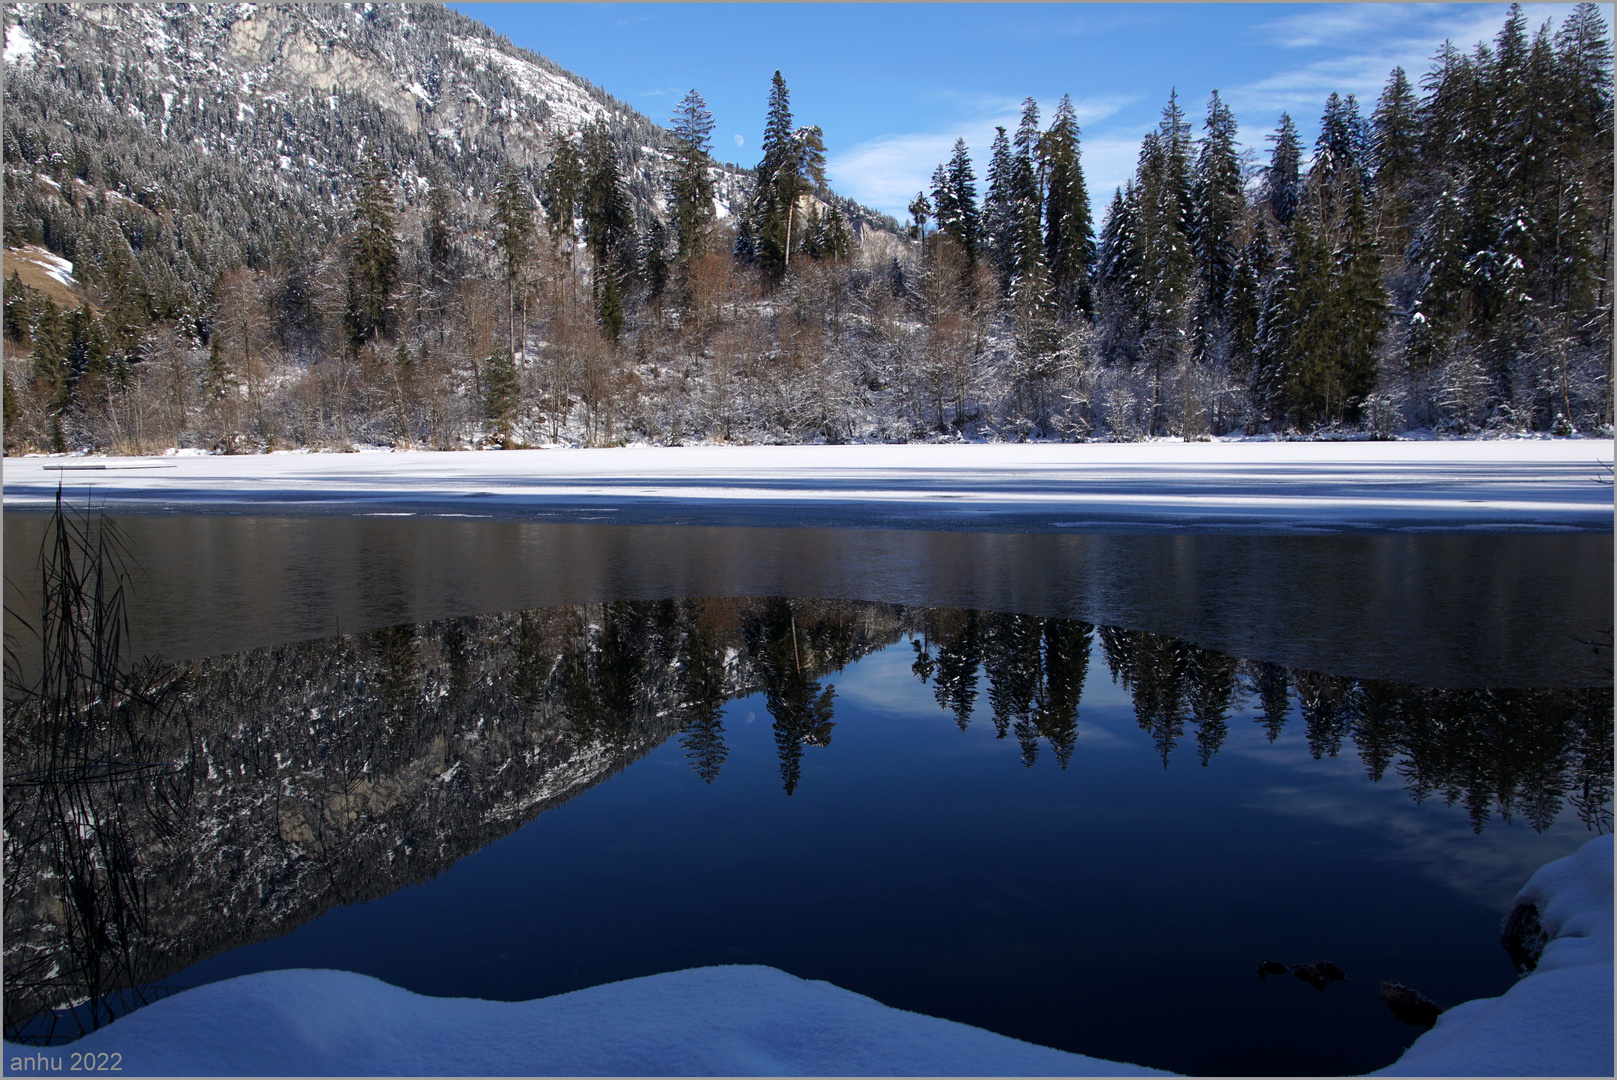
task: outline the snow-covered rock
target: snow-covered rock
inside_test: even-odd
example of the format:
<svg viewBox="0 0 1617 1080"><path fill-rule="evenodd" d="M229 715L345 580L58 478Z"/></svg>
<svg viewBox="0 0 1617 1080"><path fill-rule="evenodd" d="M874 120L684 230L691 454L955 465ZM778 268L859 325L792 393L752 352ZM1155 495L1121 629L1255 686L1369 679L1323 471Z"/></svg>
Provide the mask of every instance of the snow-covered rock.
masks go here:
<svg viewBox="0 0 1617 1080"><path fill-rule="evenodd" d="M1516 897L1516 904L1533 904L1548 940L1534 970L1501 996L1467 1002L1442 1012L1434 1028L1419 1038L1394 1065L1370 1075L1401 1076L1609 1076L1614 1074L1613 1011L1613 836L1607 835L1590 840L1574 854L1541 867Z"/></svg>

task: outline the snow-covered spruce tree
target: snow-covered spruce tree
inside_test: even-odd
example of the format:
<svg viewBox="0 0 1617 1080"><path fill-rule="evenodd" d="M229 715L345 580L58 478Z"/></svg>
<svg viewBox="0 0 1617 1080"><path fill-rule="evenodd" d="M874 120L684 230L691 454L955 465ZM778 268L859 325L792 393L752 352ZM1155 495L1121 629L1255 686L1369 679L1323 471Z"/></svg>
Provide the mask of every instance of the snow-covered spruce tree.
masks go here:
<svg viewBox="0 0 1617 1080"><path fill-rule="evenodd" d="M1403 67L1394 67L1377 103L1372 119L1371 162L1374 176L1375 224L1378 251L1393 264L1388 269L1397 274L1396 261L1401 259L1408 245L1412 224L1412 184L1420 170L1418 102Z"/></svg>
<svg viewBox="0 0 1617 1080"><path fill-rule="evenodd" d="M1007 294L1015 271L1016 243L1021 217L1013 187L1014 164L1005 127L997 126L991 149L987 177L988 184L983 207L983 244L988 259L994 268L1000 293Z"/></svg>
<svg viewBox="0 0 1617 1080"><path fill-rule="evenodd" d="M676 255L676 274L683 281L688 273L691 262L705 252L713 222L713 197L711 139L714 122L702 96L693 87L676 107L671 119L671 130L676 142L675 165L669 176L668 203Z"/></svg>
<svg viewBox="0 0 1617 1080"><path fill-rule="evenodd" d="M1166 381L1188 357L1190 312L1195 266L1190 230L1190 129L1175 94L1171 94L1157 131L1149 134L1141 152L1137 175L1141 208L1140 212L1145 296L1142 350L1150 370L1152 410L1151 433L1158 433L1166 423Z"/></svg>
<svg viewBox="0 0 1617 1080"><path fill-rule="evenodd" d="M553 236L563 243L563 250L570 253L578 222L578 210L583 191L583 166L579 145L565 135L558 137L552 149L551 160L542 174L540 195L549 228Z"/></svg>
<svg viewBox="0 0 1617 1080"><path fill-rule="evenodd" d="M790 264L792 250L804 240L799 204L805 196L824 191L824 138L818 126L794 128L787 87L778 69L773 76L762 145L762 158L755 170L757 184L746 222L748 249L744 257L756 262L767 280L777 284L784 276Z"/></svg>
<svg viewBox="0 0 1617 1080"><path fill-rule="evenodd" d="M1282 229L1288 228L1300 202L1301 196L1301 146L1294 123L1288 113L1282 113L1281 121L1275 133L1266 138L1273 143L1269 164L1265 172L1264 198L1270 213Z"/></svg>
<svg viewBox="0 0 1617 1080"><path fill-rule="evenodd" d="M1196 258L1198 293L1194 312L1193 355L1199 362L1228 360L1231 307L1241 247L1240 233L1247 209L1235 145L1237 126L1232 112L1215 90L1208 104L1208 113L1192 179L1192 239Z"/></svg>
<svg viewBox="0 0 1617 1080"><path fill-rule="evenodd" d="M1262 284L1273 269L1273 256L1267 214L1253 213L1250 234L1237 262L1232 276L1225 328L1227 348L1227 363L1231 377L1242 386L1249 388L1257 339L1257 330L1262 299Z"/></svg>
<svg viewBox="0 0 1617 1080"><path fill-rule="evenodd" d="M1018 237L1017 268L1010 292L1016 364L1012 380L1012 427L1021 436L1048 436L1053 405L1054 368L1061 341L1055 292L1046 260L1035 207L1025 205Z"/></svg>
<svg viewBox="0 0 1617 1080"><path fill-rule="evenodd" d="M1092 275L1094 256L1094 236L1087 189L1081 167L1080 130L1069 96L1063 95L1040 145L1046 190L1045 215L1045 256L1049 268L1050 284L1059 314L1066 319L1093 316Z"/></svg>
<svg viewBox="0 0 1617 1080"><path fill-rule="evenodd" d="M522 277L532 255L533 215L533 198L531 186L508 165L495 196L493 219L494 239L500 255L508 297L508 317L507 352L517 364L524 358L527 321L526 306L526 292L522 287ZM519 292L521 297L520 335L518 331Z"/></svg>
<svg viewBox="0 0 1617 1080"><path fill-rule="evenodd" d="M957 139L943 175L949 213L946 221L940 201L938 213L938 228L955 238L965 255L969 267L975 268L979 257L981 223L975 188L975 177L968 149L963 139Z"/></svg>
<svg viewBox="0 0 1617 1080"><path fill-rule="evenodd" d="M399 276L399 246L395 231L396 206L390 180L390 171L379 148L373 146L368 152L354 201L351 276L350 328L354 347L392 331L393 291Z"/></svg>

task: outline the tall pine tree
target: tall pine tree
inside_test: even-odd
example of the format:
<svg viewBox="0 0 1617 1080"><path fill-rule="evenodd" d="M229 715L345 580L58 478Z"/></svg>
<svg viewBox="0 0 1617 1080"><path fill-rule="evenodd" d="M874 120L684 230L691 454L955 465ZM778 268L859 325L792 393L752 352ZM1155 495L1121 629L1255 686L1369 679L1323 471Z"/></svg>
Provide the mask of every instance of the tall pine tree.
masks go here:
<svg viewBox="0 0 1617 1080"><path fill-rule="evenodd" d="M390 328L393 291L399 275L398 241L394 233L396 211L388 169L374 144L368 152L355 201L349 313L350 330L353 342L358 345L382 334Z"/></svg>
<svg viewBox="0 0 1617 1080"><path fill-rule="evenodd" d="M1094 257L1094 238L1088 195L1080 162L1079 127L1070 98L1064 94L1041 143L1046 189L1045 216L1045 250L1051 285L1059 313L1068 318L1077 313L1089 318L1094 314L1090 279Z"/></svg>
<svg viewBox="0 0 1617 1080"><path fill-rule="evenodd" d="M1230 317L1230 304L1240 250L1239 234L1246 209L1239 162L1235 146L1237 126L1232 112L1215 90L1211 97L1192 182L1193 213L1192 230L1199 288L1196 311L1195 356L1206 360L1223 339Z"/></svg>
<svg viewBox="0 0 1617 1080"><path fill-rule="evenodd" d="M671 120L671 130L676 142L674 166L669 177L669 207L679 270L682 276L687 272L691 262L705 251L712 225L714 189L710 171L712 166L710 137L715 123L700 94L692 88L677 106Z"/></svg>

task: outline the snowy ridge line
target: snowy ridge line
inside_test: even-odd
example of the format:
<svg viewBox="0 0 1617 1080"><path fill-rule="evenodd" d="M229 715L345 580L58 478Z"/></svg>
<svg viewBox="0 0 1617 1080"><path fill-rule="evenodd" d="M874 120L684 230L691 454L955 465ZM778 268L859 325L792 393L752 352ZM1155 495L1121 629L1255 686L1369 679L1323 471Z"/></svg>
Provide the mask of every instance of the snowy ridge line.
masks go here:
<svg viewBox="0 0 1617 1080"><path fill-rule="evenodd" d="M1160 1071L1046 1048L950 1021L898 1010L822 981L809 981L763 966L723 966L674 971L525 1002L423 997L355 973L310 969L258 973L196 988L154 1003L72 1044L77 1053L119 1052L128 1072L151 1075L1040 1075L1107 1076L1172 1075ZM1578 852L1540 867L1516 899L1537 905L1549 939L1536 969L1499 998L1475 1000L1450 1009L1391 1066L1370 1075L1609 1075L1612 1061L1612 836L1591 839ZM7 1042L7 1059L38 1051Z"/></svg>
<svg viewBox="0 0 1617 1080"><path fill-rule="evenodd" d="M711 513L805 514L837 524L882 513L920 522L957 522L986 514L1045 515L1071 528L1073 519L1295 527L1548 528L1611 531L1613 520L1612 488L1600 481L1599 447L1582 440L1505 442L1130 444L1048 444L694 447L233 456L167 456L165 471L131 469L144 459L73 458L76 467L94 470L93 480L71 484L76 498L86 489L121 510L187 508L341 512L385 506L453 514L467 511L613 513L626 520L676 507ZM62 465L37 456L6 461L4 503L15 508L49 503L66 477ZM123 466L94 471L95 462Z"/></svg>

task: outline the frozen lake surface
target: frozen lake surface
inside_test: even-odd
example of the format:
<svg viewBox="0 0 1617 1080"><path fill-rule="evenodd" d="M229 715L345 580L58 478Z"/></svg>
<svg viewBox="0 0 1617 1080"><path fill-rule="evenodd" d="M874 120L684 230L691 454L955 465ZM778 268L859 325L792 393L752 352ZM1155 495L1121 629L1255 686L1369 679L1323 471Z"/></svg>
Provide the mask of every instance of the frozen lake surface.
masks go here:
<svg viewBox="0 0 1617 1080"><path fill-rule="evenodd" d="M10 458L5 461L4 498L8 508L48 503L60 483L76 497L91 489L112 508L312 513L415 512L480 516L555 516L617 522L975 528L1120 528L1340 530L1446 528L1613 529L1608 442L1576 439L1400 442L1268 442L680 447L453 452L287 453L253 456L178 456L163 458Z"/></svg>

